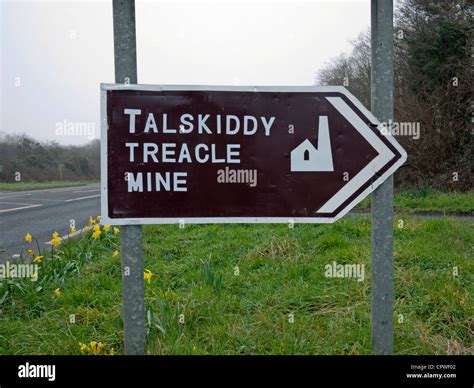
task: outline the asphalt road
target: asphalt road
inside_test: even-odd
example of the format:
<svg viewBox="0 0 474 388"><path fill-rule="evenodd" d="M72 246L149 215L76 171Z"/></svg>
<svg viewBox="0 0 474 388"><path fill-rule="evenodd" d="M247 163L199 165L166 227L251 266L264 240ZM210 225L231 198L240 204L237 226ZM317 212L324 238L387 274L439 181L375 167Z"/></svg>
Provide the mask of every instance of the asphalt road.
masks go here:
<svg viewBox="0 0 474 388"><path fill-rule="evenodd" d="M31 245L24 241L25 234L30 233L39 243L42 248L49 246L44 244L50 241L52 233L56 231L62 236L67 235L69 231L70 219L75 220L77 231L85 226L90 216L100 215L100 190L98 184L76 187L15 192L11 191L0 191L0 262L4 262L13 255L20 253L22 247L27 247ZM33 245L36 251L36 245L33 240Z"/></svg>

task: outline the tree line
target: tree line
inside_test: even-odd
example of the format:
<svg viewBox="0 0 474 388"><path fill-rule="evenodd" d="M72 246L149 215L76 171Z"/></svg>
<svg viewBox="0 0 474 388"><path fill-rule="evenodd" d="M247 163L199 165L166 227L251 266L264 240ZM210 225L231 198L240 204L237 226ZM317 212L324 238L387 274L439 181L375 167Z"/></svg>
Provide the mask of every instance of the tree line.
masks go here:
<svg viewBox="0 0 474 388"><path fill-rule="evenodd" d="M100 180L100 141L96 139L82 146L62 145L53 141L40 142L24 134L1 134L0 139L0 182L40 182L60 180Z"/></svg>
<svg viewBox="0 0 474 388"><path fill-rule="evenodd" d="M434 188L448 190L472 190L473 164L473 144L472 139L474 114L473 110L472 87L474 83L472 67L473 44L471 38L473 31L473 9L468 3L457 0L403 0L395 10L394 41L394 121L408 128L420 129L418 135L411 133L395 136L409 154L407 164L397 174L398 187L413 188ZM317 73L318 83L325 85L343 85L370 110L371 60L370 31L364 31L352 42L353 48L350 54L338 56Z"/></svg>

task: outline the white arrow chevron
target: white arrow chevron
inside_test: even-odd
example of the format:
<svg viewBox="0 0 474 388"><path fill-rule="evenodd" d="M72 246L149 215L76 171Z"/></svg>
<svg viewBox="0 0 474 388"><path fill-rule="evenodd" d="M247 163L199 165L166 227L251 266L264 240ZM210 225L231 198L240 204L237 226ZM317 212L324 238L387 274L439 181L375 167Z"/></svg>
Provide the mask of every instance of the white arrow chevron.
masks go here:
<svg viewBox="0 0 474 388"><path fill-rule="evenodd" d="M338 97L325 97L338 111L364 138L379 154L359 172L318 210L317 213L329 213L333 212L348 198L387 164L395 156L392 152L373 131L347 104L342 98ZM396 140L390 135L385 136L397 149L403 157L375 181L346 207L342 212L338 214L337 219L344 215L357 203L377 187L400 166L406 161L406 153ZM364 108L355 99L356 104L369 119L378 126L379 122L371 113ZM346 92L346 96L352 100L353 96Z"/></svg>

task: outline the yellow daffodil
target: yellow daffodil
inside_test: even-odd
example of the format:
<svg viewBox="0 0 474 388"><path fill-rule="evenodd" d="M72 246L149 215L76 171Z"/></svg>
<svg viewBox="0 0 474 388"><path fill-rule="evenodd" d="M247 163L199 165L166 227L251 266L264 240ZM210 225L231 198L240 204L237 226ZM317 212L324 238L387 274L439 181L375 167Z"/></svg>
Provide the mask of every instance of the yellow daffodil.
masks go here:
<svg viewBox="0 0 474 388"><path fill-rule="evenodd" d="M54 234L53 236L53 240L52 238L51 243L53 246L57 246L61 244L61 239L58 237L54 237Z"/></svg>
<svg viewBox="0 0 474 388"><path fill-rule="evenodd" d="M110 225L104 225L103 228L105 232L109 232L110 230Z"/></svg>
<svg viewBox="0 0 474 388"><path fill-rule="evenodd" d="M149 270L147 270L149 269L145 270L144 275L144 280L148 282L149 284L153 275L153 273Z"/></svg>
<svg viewBox="0 0 474 388"><path fill-rule="evenodd" d="M100 231L100 225L94 225L93 230L96 231Z"/></svg>
<svg viewBox="0 0 474 388"><path fill-rule="evenodd" d="M79 342L79 345L81 353L84 353L87 349L87 345L84 343Z"/></svg>
<svg viewBox="0 0 474 388"><path fill-rule="evenodd" d="M90 216L88 223L89 221L89 225L93 225L96 224L96 220L91 217Z"/></svg>
<svg viewBox="0 0 474 388"><path fill-rule="evenodd" d="M77 231L75 227L71 227L70 230L70 234L73 234L77 232L75 231Z"/></svg>
<svg viewBox="0 0 474 388"><path fill-rule="evenodd" d="M41 263L43 256L37 255L34 257L34 263Z"/></svg>
<svg viewBox="0 0 474 388"><path fill-rule="evenodd" d="M87 226L83 229L88 232L89 231L91 230L90 226Z"/></svg>
<svg viewBox="0 0 474 388"><path fill-rule="evenodd" d="M92 354L96 355L101 354L102 351L105 345L101 342L91 341L90 343L90 347Z"/></svg>
<svg viewBox="0 0 474 388"><path fill-rule="evenodd" d="M114 235L118 235L120 231L121 230L117 227L114 227L113 230Z"/></svg>
<svg viewBox="0 0 474 388"><path fill-rule="evenodd" d="M57 297L61 296L62 292L60 288L56 288L54 292L55 296Z"/></svg>
<svg viewBox="0 0 474 388"><path fill-rule="evenodd" d="M30 256L34 256L34 251L31 249L27 249L27 254Z"/></svg>
<svg viewBox="0 0 474 388"><path fill-rule="evenodd" d="M51 244L54 246L60 245L61 244L61 240L58 232L53 232L52 237Z"/></svg>
<svg viewBox="0 0 474 388"><path fill-rule="evenodd" d="M30 242L32 241L32 235L29 233L27 233L24 238L25 241Z"/></svg>
<svg viewBox="0 0 474 388"><path fill-rule="evenodd" d="M102 232L98 229L96 231L95 229L93 233L92 234L92 238L97 239L99 238Z"/></svg>
<svg viewBox="0 0 474 388"><path fill-rule="evenodd" d="M115 250L112 255L112 257L118 257L120 253L119 252L118 250Z"/></svg>

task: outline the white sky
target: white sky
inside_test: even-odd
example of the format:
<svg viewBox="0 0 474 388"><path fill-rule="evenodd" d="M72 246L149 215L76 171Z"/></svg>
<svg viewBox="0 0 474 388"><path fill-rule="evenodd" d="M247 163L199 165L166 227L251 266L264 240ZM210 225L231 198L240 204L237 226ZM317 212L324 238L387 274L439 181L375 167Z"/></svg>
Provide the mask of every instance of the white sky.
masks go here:
<svg viewBox="0 0 474 388"><path fill-rule="evenodd" d="M309 85L314 84L314 74L330 59L351 49L349 42L370 25L370 1L333 1L304 2L288 1L192 2L136 1L138 65L138 82L150 84ZM8 133L23 132L37 139L58 141L63 144L82 144L99 135L100 129L99 86L101 82L114 82L113 53L112 1L26 1L22 2L1 0L1 32L0 130ZM86 124L92 132L81 135L58 135L58 130L69 125Z"/></svg>

